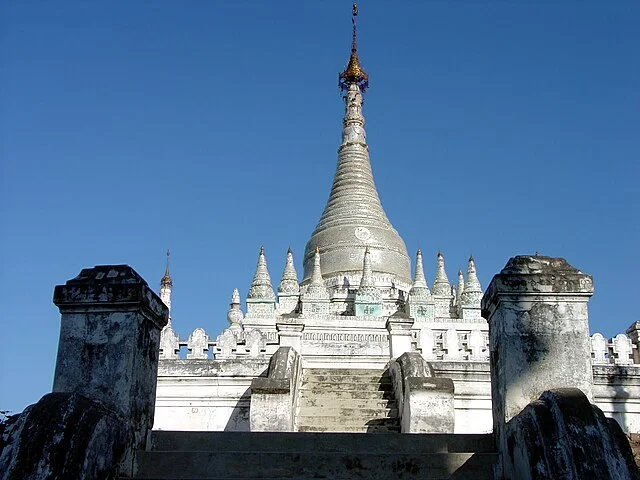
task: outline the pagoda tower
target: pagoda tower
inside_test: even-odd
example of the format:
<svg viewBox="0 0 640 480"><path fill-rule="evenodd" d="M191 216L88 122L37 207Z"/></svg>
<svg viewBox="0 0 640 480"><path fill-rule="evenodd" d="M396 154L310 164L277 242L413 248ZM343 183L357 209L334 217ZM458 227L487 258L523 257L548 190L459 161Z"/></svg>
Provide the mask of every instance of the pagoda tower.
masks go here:
<svg viewBox="0 0 640 480"><path fill-rule="evenodd" d="M373 281L377 287L382 287L396 292L396 296L405 298L411 287L410 261L404 241L393 227L382 207L373 177L364 125L365 121L362 110L364 93L369 85L369 77L360 64L357 48L357 35L356 24L357 8L354 4L352 19L353 26L351 54L346 68L339 76L339 87L344 94L345 110L341 145L338 150L338 161L331 191L322 215L306 246L304 260L303 286L311 282L316 248L320 250L323 278L330 289L338 290L342 288L357 289L361 280L365 251L369 252L369 260L373 273Z"/></svg>

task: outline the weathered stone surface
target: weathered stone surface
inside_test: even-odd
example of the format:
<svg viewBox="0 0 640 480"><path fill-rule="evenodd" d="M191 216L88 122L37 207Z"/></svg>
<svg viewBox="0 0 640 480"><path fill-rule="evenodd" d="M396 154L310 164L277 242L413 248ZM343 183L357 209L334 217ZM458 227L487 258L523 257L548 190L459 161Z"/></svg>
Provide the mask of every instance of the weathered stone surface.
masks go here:
<svg viewBox="0 0 640 480"><path fill-rule="evenodd" d="M441 480L446 478L465 479L473 478L484 479L491 478L492 465L495 460L492 435L404 435L384 433L369 435L344 433L194 432L152 432L152 450L141 453L138 478L161 479L235 478L240 479L303 479L320 478L343 479L402 479Z"/></svg>
<svg viewBox="0 0 640 480"><path fill-rule="evenodd" d="M500 437L502 426L546 390L554 388L579 387L591 401L593 384L591 361L587 303L593 291L592 279L567 263L564 259L538 256L518 256L510 259L502 271L494 277L482 300L483 314L489 323L494 429Z"/></svg>
<svg viewBox="0 0 640 480"><path fill-rule="evenodd" d="M433 369L430 364L423 359L421 355L415 352L409 352L402 355L390 363L389 370L393 382L395 396L400 416L402 433L453 433L455 424L454 397L454 384L450 378L435 378Z"/></svg>
<svg viewBox="0 0 640 480"><path fill-rule="evenodd" d="M583 392L574 388L548 390L505 425L505 447L502 451L502 474L504 478L550 480L563 479L570 480L593 479L640 479L628 441L615 421L606 419L600 409L590 404Z"/></svg>
<svg viewBox="0 0 640 480"><path fill-rule="evenodd" d="M272 357L270 361L267 377L254 379L251 384L250 431L294 431L295 412L298 395L300 367L300 356L292 347L280 347Z"/></svg>
<svg viewBox="0 0 640 480"><path fill-rule="evenodd" d="M111 479L117 478L118 466L133 439L127 419L101 402L73 393L52 393L46 395L37 403L28 407L21 415L13 417L0 433L0 475L3 480L26 480Z"/></svg>
<svg viewBox="0 0 640 480"><path fill-rule="evenodd" d="M144 448L148 432L153 426L154 410L161 330L167 323L169 310L159 297L149 289L148 284L128 265L106 265L85 269L75 278L55 287L54 302L61 311L61 329L53 388L53 392L76 393L101 402L124 417L133 434L133 448ZM128 458L125 463L131 464Z"/></svg>
<svg viewBox="0 0 640 480"><path fill-rule="evenodd" d="M314 432L399 432L399 422L395 399L393 398L392 383L387 371L367 369L340 369L304 368L299 413L299 431Z"/></svg>

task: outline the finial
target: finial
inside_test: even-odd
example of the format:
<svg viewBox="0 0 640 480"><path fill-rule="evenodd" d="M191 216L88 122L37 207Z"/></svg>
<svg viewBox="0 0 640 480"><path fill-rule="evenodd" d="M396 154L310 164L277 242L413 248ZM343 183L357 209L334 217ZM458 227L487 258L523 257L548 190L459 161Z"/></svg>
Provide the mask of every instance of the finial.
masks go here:
<svg viewBox="0 0 640 480"><path fill-rule="evenodd" d="M264 253L264 247L262 244L260 251L260 255L263 255Z"/></svg>
<svg viewBox="0 0 640 480"><path fill-rule="evenodd" d="M166 255L167 256L166 261L166 266L164 275L161 280L161 287L164 288L171 288L172 286L172 281L169 270L170 252L168 248Z"/></svg>
<svg viewBox="0 0 640 480"><path fill-rule="evenodd" d="M354 3L352 9L352 45L350 58L347 67L343 72L339 74L339 86L342 91L348 90L349 86L355 83L363 93L368 87L368 75L362 68L359 62L357 51L357 33L356 18L358 14L358 9L357 4Z"/></svg>
<svg viewBox="0 0 640 480"><path fill-rule="evenodd" d="M239 292L237 288L236 287L233 291L231 299L231 305L238 304L239 306L240 302L240 296Z"/></svg>

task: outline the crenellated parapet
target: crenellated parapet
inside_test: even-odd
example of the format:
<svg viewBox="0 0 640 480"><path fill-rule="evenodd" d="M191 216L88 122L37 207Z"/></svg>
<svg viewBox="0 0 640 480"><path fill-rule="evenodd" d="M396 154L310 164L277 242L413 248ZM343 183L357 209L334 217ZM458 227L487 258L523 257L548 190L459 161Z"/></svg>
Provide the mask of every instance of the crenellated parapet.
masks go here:
<svg viewBox="0 0 640 480"><path fill-rule="evenodd" d="M280 343L276 332L263 332L254 329L248 330L236 330L229 327L215 338L209 336L203 328L196 328L184 341L170 326L162 330L160 345L160 360L220 360L242 358L263 358L272 354L277 348Z"/></svg>
<svg viewBox="0 0 640 480"><path fill-rule="evenodd" d="M611 338L607 338L599 333L595 333L590 337L591 341L591 356L593 365L627 365L640 364L640 359L638 359L638 345L627 335L623 333L617 335Z"/></svg>

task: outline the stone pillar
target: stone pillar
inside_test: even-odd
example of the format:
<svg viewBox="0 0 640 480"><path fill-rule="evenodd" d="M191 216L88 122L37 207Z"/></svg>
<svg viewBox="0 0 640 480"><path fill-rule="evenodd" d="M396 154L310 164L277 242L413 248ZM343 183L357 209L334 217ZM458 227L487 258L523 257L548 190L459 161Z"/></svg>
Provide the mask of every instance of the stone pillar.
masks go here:
<svg viewBox="0 0 640 480"><path fill-rule="evenodd" d="M299 389L301 378L301 357L293 348L280 346L270 360L267 377L257 377L252 380L251 387L250 422L250 430L254 432L259 431L279 431L290 432L296 430L295 421L297 400L299 395Z"/></svg>
<svg viewBox="0 0 640 480"><path fill-rule="evenodd" d="M640 362L640 319L628 327L626 331L627 334L636 348L633 351L633 355L634 363L639 364Z"/></svg>
<svg viewBox="0 0 640 480"><path fill-rule="evenodd" d="M289 318L282 318L276 325L277 331L278 329L279 343L280 347L292 347L297 353L301 353L301 346L302 332L304 328L304 325L301 318L291 317Z"/></svg>
<svg viewBox="0 0 640 480"><path fill-rule="evenodd" d="M501 272L494 277L482 300L482 315L489 322L490 342L490 359L494 428L500 442L504 425L544 391L557 388L572 387L580 388L592 402L592 374L587 302L593 293L592 277L581 272L567 263L565 259L537 256L518 256L511 258Z"/></svg>
<svg viewBox="0 0 640 480"><path fill-rule="evenodd" d="M75 393L103 403L123 415L131 427L134 441L132 448L137 449L146 447L147 434L153 425L160 336L161 330L167 323L169 311L167 307L142 278L128 265L114 265L83 269L77 277L55 287L53 300L61 312L61 328L53 386L53 392Z"/></svg>
<svg viewBox="0 0 640 480"><path fill-rule="evenodd" d="M389 333L390 347L390 354L391 358L398 358L404 353L413 351L411 345L412 341L411 330L415 321L411 318L397 313L387 319L386 327Z"/></svg>

